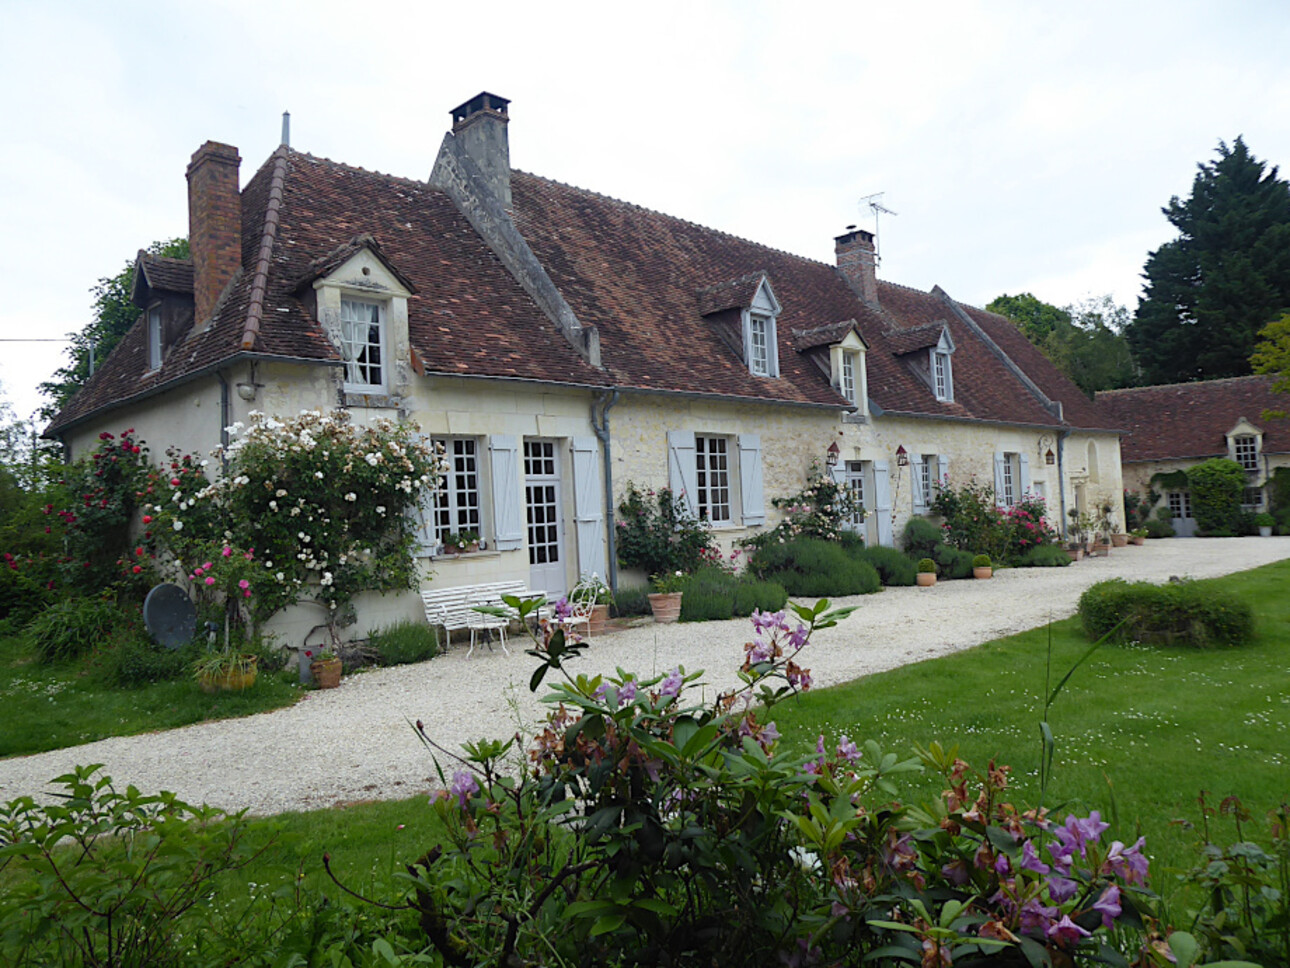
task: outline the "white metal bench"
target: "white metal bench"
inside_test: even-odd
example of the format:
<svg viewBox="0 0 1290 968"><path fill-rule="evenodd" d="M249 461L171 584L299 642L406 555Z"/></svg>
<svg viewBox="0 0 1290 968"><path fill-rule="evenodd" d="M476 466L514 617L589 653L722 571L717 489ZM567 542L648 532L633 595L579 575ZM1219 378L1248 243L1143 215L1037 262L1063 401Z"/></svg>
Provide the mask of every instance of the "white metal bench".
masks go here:
<svg viewBox="0 0 1290 968"><path fill-rule="evenodd" d="M502 595L512 595L524 598L542 594L529 591L523 581L507 581L464 586L422 589L421 595L427 620L432 627L437 626L444 628L446 639L455 630L470 629L470 648L466 657L472 655L479 632L497 631L505 654L509 654L506 644L506 630L509 624L508 620L476 611L476 607L482 605L502 606Z"/></svg>

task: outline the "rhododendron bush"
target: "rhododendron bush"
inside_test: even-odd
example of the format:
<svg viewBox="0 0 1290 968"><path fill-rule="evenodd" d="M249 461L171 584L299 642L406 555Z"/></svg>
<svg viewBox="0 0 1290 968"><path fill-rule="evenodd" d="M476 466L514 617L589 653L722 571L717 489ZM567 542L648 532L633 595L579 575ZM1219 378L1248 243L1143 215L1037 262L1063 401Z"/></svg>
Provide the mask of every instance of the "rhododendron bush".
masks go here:
<svg viewBox="0 0 1290 968"><path fill-rule="evenodd" d="M444 788L431 801L448 834L409 869L416 888L407 903L446 964L691 965L1069 965L1094 961L1164 965L1142 916L1147 869L1142 840L1116 840L1097 812L1051 818L1044 809L1023 810L1008 801L1008 768L992 763L982 774L934 743L919 759L902 760L873 743L820 737L813 755L782 753L773 717L776 704L812 687L804 662L811 636L850 613L822 602L777 613L755 613L735 688L713 694L695 673L580 675L573 662L586 646L555 620L541 619L534 634L532 690L553 676L544 701L550 711L525 750L515 740L468 743L460 754L438 746L420 721L417 733L434 754ZM916 809L899 803L900 779L929 767L944 774L946 789L938 805ZM535 616L538 603L507 599L524 619Z"/></svg>
<svg viewBox="0 0 1290 968"><path fill-rule="evenodd" d="M174 453L160 472L153 503L145 507L145 522L175 555L184 577L197 591L218 594L260 619L303 599L316 600L334 613L361 591L385 592L416 587L419 579L414 558L419 504L443 472L443 458L418 439L415 427L382 419L367 427L354 426L347 411L307 411L285 420L253 412L248 425L237 423L230 430L226 473L211 483L201 462Z"/></svg>

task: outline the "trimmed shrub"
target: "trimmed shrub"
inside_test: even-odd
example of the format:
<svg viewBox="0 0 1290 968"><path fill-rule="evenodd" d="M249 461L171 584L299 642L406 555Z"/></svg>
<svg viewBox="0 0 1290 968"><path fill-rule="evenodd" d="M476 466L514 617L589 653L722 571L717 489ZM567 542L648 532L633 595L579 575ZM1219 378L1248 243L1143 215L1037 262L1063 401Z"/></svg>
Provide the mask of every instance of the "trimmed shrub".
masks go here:
<svg viewBox="0 0 1290 968"><path fill-rule="evenodd" d="M745 579L739 583L735 589L734 604L734 617L745 617L751 615L754 610L765 612L777 612L784 608L788 599L788 593L782 585L776 582Z"/></svg>
<svg viewBox="0 0 1290 968"><path fill-rule="evenodd" d="M877 546L868 549L862 546L851 554L859 560L866 562L876 569L884 586L912 586L915 582L916 569L913 561L906 555L892 548Z"/></svg>
<svg viewBox="0 0 1290 968"><path fill-rule="evenodd" d="M934 552L931 557L936 561L941 577L949 579L963 579L973 577L973 560L974 556L971 552L959 550L948 545L941 545Z"/></svg>
<svg viewBox="0 0 1290 968"><path fill-rule="evenodd" d="M1243 644L1254 634L1253 609L1234 597L1190 581L1174 582L1160 586L1145 582L1128 583L1119 578L1094 584L1080 597L1079 612L1085 633L1094 640L1110 633L1110 640L1120 642L1134 641L1170 645L1187 645L1195 647L1232 646Z"/></svg>
<svg viewBox="0 0 1290 968"><path fill-rule="evenodd" d="M1173 518L1172 511L1167 503L1158 507L1155 513L1155 520L1171 525Z"/></svg>
<svg viewBox="0 0 1290 968"><path fill-rule="evenodd" d="M649 591L647 587L637 587L621 588L615 594L615 599L611 606L611 614L616 617L640 616L652 614L648 598Z"/></svg>
<svg viewBox="0 0 1290 968"><path fill-rule="evenodd" d="M1026 552L1018 562L1016 567L1063 567L1068 566L1072 563L1070 557L1059 547L1052 545L1041 545L1032 548Z"/></svg>
<svg viewBox="0 0 1290 968"><path fill-rule="evenodd" d="M91 598L73 598L54 604L31 622L29 629L39 661L49 663L76 658L87 654L110 638L116 630L135 622L113 603Z"/></svg>
<svg viewBox="0 0 1290 968"><path fill-rule="evenodd" d="M421 662L435 657L439 652L438 631L424 622L406 621L370 632L368 646L375 654L376 663L384 667Z"/></svg>
<svg viewBox="0 0 1290 968"><path fill-rule="evenodd" d="M1150 519L1143 526L1147 531L1147 538L1165 538L1174 537L1176 532L1169 521L1158 519Z"/></svg>
<svg viewBox="0 0 1290 968"><path fill-rule="evenodd" d="M103 672L106 679L113 685L125 688L138 688L151 684L184 678L189 674L192 662L197 658L200 650L194 644L178 649L171 649L156 643L144 635L128 630L122 630L116 634L110 648L103 651Z"/></svg>
<svg viewBox="0 0 1290 968"><path fill-rule="evenodd" d="M755 576L777 582L782 585L790 596L817 597L832 597L873 593L882 587L877 571L869 563L856 560L835 543L814 539L801 539L796 541L770 545L757 550L749 561L749 569Z"/></svg>
<svg viewBox="0 0 1290 968"><path fill-rule="evenodd" d="M679 622L723 620L733 617L736 579L731 575L719 569L704 568L689 576L682 589L683 595Z"/></svg>
<svg viewBox="0 0 1290 968"><path fill-rule="evenodd" d="M913 517L906 524L902 537L902 546L905 554L912 558L931 557L936 548L944 544L944 531L926 518Z"/></svg>
<svg viewBox="0 0 1290 968"><path fill-rule="evenodd" d="M992 563L990 557L985 554L979 554L973 557L973 568L992 568Z"/></svg>

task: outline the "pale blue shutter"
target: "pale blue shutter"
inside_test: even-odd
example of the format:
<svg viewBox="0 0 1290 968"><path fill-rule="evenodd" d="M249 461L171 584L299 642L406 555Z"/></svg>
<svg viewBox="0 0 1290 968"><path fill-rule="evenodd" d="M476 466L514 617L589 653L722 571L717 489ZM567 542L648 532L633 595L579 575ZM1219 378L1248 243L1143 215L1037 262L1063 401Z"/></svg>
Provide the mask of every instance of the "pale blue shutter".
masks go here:
<svg viewBox="0 0 1290 968"><path fill-rule="evenodd" d="M697 475L695 434L691 431L668 431L667 436L669 485L674 494L680 498L691 515L697 518Z"/></svg>
<svg viewBox="0 0 1290 968"><path fill-rule="evenodd" d="M759 434L742 434L737 437L737 444L739 452L739 463L743 525L748 526L764 524L766 519L763 483L762 454Z"/></svg>
<svg viewBox="0 0 1290 968"><path fill-rule="evenodd" d="M598 465L598 443L595 437L573 437L571 444L573 469L574 513L579 575L585 577L594 575L603 580L607 577L602 505Z"/></svg>
<svg viewBox="0 0 1290 968"><path fill-rule="evenodd" d="M994 456L994 486L996 506L1001 507L1005 506L1004 475L1004 465L1006 458L1002 452L996 452Z"/></svg>
<svg viewBox="0 0 1290 968"><path fill-rule="evenodd" d="M874 461L873 465L875 492L875 512L878 541L881 546L894 547L892 512L892 500L889 476L889 467L887 461Z"/></svg>
<svg viewBox="0 0 1290 968"><path fill-rule="evenodd" d="M1019 459L1020 494L1024 496L1030 491L1031 483L1029 464L1029 459L1027 454L1021 452Z"/></svg>
<svg viewBox="0 0 1290 968"><path fill-rule="evenodd" d="M914 476L912 491L913 495L913 512L919 515L926 514L926 502L923 487L923 481L924 473L931 474L933 468L927 467L928 455L920 455L913 466Z"/></svg>
<svg viewBox="0 0 1290 968"><path fill-rule="evenodd" d="M777 329L777 317L769 315L767 324L768 356L768 372L771 377L779 377L779 363Z"/></svg>
<svg viewBox="0 0 1290 968"><path fill-rule="evenodd" d="M501 551L518 550L523 546L524 534L524 503L519 460L519 439L513 435L494 435L489 438L489 445L496 548Z"/></svg>
<svg viewBox="0 0 1290 968"><path fill-rule="evenodd" d="M840 493L844 495L849 494L848 472L844 461L841 461L829 468L829 472ZM853 531L857 530L849 513L841 522L844 529Z"/></svg>

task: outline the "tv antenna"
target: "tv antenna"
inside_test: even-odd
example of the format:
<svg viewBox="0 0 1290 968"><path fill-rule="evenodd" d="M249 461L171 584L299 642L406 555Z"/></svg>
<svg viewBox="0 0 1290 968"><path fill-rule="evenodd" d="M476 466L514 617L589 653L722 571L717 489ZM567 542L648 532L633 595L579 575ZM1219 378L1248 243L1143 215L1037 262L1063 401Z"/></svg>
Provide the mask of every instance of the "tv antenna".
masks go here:
<svg viewBox="0 0 1290 968"><path fill-rule="evenodd" d="M880 214L897 215L898 213L884 206L880 201L886 192L879 192L860 197L860 204L866 203L875 220L875 264L879 263L881 258L880 249L879 220Z"/></svg>

